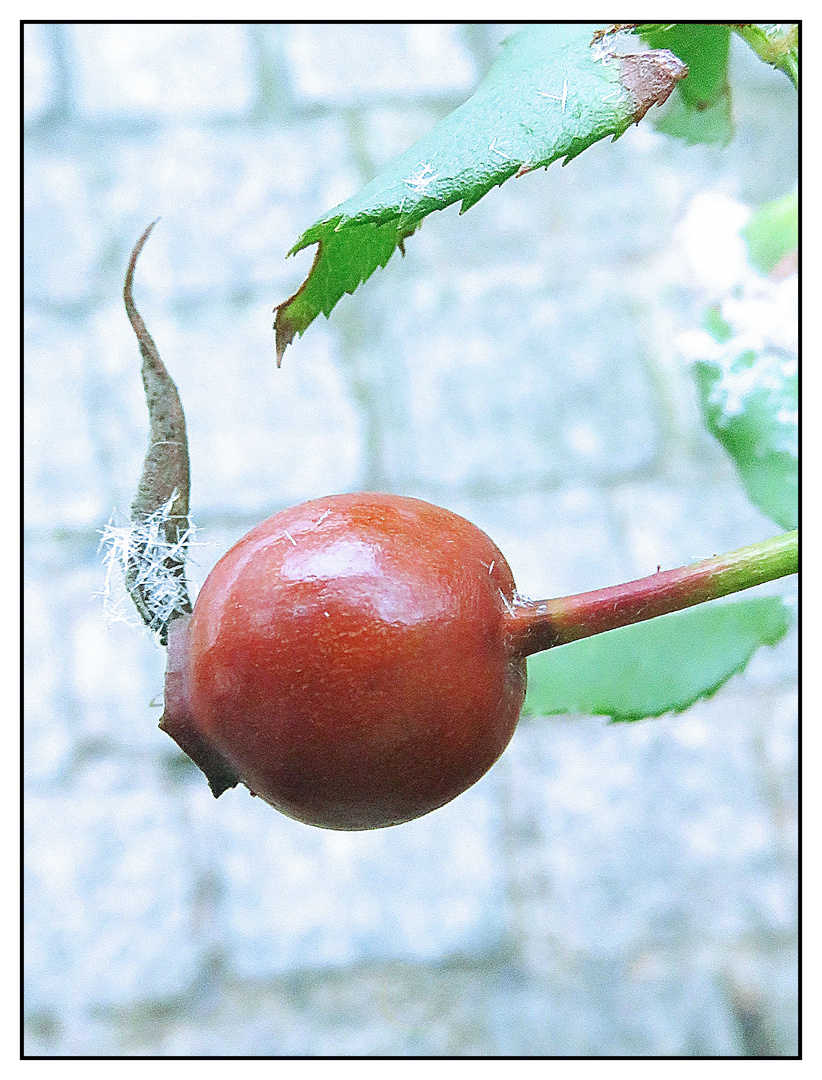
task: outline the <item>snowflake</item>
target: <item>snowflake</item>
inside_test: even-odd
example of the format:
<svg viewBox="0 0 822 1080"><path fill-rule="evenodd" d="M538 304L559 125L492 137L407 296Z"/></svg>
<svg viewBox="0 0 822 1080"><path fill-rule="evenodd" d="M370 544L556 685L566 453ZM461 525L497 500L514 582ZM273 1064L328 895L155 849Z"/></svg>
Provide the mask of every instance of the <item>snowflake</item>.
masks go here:
<svg viewBox="0 0 822 1080"><path fill-rule="evenodd" d="M106 573L103 587L100 593L108 619L142 627L144 623L135 617L125 583L127 568L136 564L139 569L133 585L142 587L157 625L164 624L174 610L179 610L187 595L185 579L168 574L166 563L169 559L182 563L189 547L195 544L196 528L189 518L186 528L174 544L166 540L165 525L178 494L176 490L167 502L142 522L129 521L118 525L115 513L102 531L99 548L103 550L103 562Z"/></svg>
<svg viewBox="0 0 822 1080"><path fill-rule="evenodd" d="M430 163L425 162L414 170L409 179L403 182L411 189L415 195L424 195L428 188L435 178L434 172Z"/></svg>

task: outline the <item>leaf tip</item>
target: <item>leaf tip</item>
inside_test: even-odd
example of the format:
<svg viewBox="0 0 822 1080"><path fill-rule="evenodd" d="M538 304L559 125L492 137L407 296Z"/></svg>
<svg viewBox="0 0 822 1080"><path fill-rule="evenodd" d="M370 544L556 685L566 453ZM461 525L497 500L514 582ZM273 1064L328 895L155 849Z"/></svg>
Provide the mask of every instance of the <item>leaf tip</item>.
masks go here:
<svg viewBox="0 0 822 1080"><path fill-rule="evenodd" d="M274 327L275 332L276 364L277 368L281 367L283 357L286 349L298 332L296 325L284 314L289 302L289 300L274 309L275 313Z"/></svg>
<svg viewBox="0 0 822 1080"><path fill-rule="evenodd" d="M665 104L677 83L688 75L688 66L669 50L651 50L642 53L624 55L619 57L620 73L619 81L633 96L635 103L633 122L638 123L652 106Z"/></svg>

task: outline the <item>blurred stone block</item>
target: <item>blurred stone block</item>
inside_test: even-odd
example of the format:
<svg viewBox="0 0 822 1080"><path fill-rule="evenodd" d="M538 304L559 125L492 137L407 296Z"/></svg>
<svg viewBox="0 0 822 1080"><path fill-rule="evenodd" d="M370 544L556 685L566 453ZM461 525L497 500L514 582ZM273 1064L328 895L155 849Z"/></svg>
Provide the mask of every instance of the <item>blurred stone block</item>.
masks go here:
<svg viewBox="0 0 822 1080"><path fill-rule="evenodd" d="M720 461L715 471L708 461L700 484L688 486L673 483L665 478L623 484L613 494L614 505L624 522L626 546L632 559L634 576L639 577L655 572L657 565L670 569L742 547L774 535L775 527L748 500L732 469Z"/></svg>
<svg viewBox="0 0 822 1080"><path fill-rule="evenodd" d="M122 622L108 614L104 605L105 571L95 545L68 554L57 544L30 545L27 561L27 616L25 634L27 713L25 732L25 761L28 790L46 791L49 784L65 782L65 770L110 753L143 752L160 756L174 746L157 728L161 713L165 655L142 624L124 588L115 582L111 601L120 603Z"/></svg>
<svg viewBox="0 0 822 1080"><path fill-rule="evenodd" d="M79 1008L132 1004L136 1001L180 995L196 974L200 948L191 927L189 909L192 898L192 881L185 843L180 833L174 806L150 778L115 769L116 775L101 781L82 776L66 790L28 797L25 820L25 892L26 896L25 971L27 1009L69 1012Z"/></svg>
<svg viewBox="0 0 822 1080"><path fill-rule="evenodd" d="M58 85L50 29L47 25L28 23L23 28L23 116L26 125L33 125L46 116L54 108Z"/></svg>
<svg viewBox="0 0 822 1080"><path fill-rule="evenodd" d="M27 303L66 309L89 305L99 281L101 251L106 233L105 223L101 219L92 177L93 165L83 156L49 145L42 153L33 145L26 153L23 176L25 249L24 254L24 296Z"/></svg>
<svg viewBox="0 0 822 1080"><path fill-rule="evenodd" d="M599 316L574 294L550 294L542 265L509 261L466 270L446 265L416 276L412 266L394 268L372 300L381 316L377 344L366 343L363 350L375 379L382 379L372 389L392 422L386 425L386 463L394 483L418 482L448 489L467 488L481 494L580 479L601 480L651 466L659 444L650 388L633 322L614 282L605 303L609 311L610 333L603 338ZM604 384L610 388L607 396L594 390Z"/></svg>
<svg viewBox="0 0 822 1080"><path fill-rule="evenodd" d="M26 361L24 368L24 432L26 521L28 528L48 527L58 522L64 528L83 528L99 523L105 512L104 487L93 417L88 398L88 373L83 338L74 327L56 320L32 315L26 319L24 330Z"/></svg>
<svg viewBox="0 0 822 1080"><path fill-rule="evenodd" d="M187 798L200 858L207 859L222 886L219 940L231 970L244 979L261 980L286 971L392 959L434 963L454 954L472 955L498 946L505 929L506 907L503 868L498 859L499 825L493 771L460 799L417 821L381 830L359 833L339 833L294 823L240 787L214 800L204 783L190 783Z"/></svg>
<svg viewBox="0 0 822 1080"><path fill-rule="evenodd" d="M193 505L203 520L216 513L269 515L282 507L310 498L358 487L365 467L362 422L344 367L340 364L336 340L321 326L315 327L310 356L298 359L289 355L280 369L276 368L269 323L261 321L258 310L250 308L231 320L209 315L181 329L174 351L193 360L186 372L186 402L194 476Z"/></svg>
<svg viewBox="0 0 822 1080"><path fill-rule="evenodd" d="M116 118L154 122L171 117L200 121L239 116L251 109L256 99L254 71L245 30L241 24L96 23L66 26L74 59L76 106L87 119L98 121Z"/></svg>
<svg viewBox="0 0 822 1080"><path fill-rule="evenodd" d="M260 317L271 327L273 306L294 291L311 263L310 252L286 263L286 255L302 230L326 209L355 191L361 179L351 160L343 128L335 118L316 119L298 127L271 126L262 129L245 126L213 129L203 126L167 129L151 140L122 137L114 144L109 162L100 166L105 179L103 196L122 248L122 264L112 267L111 291L118 290L129 250L146 224L161 214L162 219L140 261L134 289L187 303L231 299L238 301L261 295Z"/></svg>
<svg viewBox="0 0 822 1080"><path fill-rule="evenodd" d="M376 170L383 168L407 150L418 140L429 133L449 110L397 105L371 108L364 112L361 119L368 155Z"/></svg>
<svg viewBox="0 0 822 1080"><path fill-rule="evenodd" d="M683 950L698 942L703 946L784 939L796 933L795 876L786 866L784 844L776 818L757 794L764 779L757 747L758 722L752 717L755 699L731 682L710 701L699 702L684 715L635 724L610 725L600 720L577 718L539 720L522 724L503 761L510 787L511 826L517 841L513 874L521 875L519 924L524 953L531 965L553 964L556 950L615 957L642 948ZM533 912L525 897L533 895Z"/></svg>
<svg viewBox="0 0 822 1080"><path fill-rule="evenodd" d="M621 543L620 522L608 497L594 492L589 486L580 484L552 490L514 493L487 499L456 499L449 506L482 528L495 542L509 562L520 594L530 598L557 597L600 587L630 578L630 566Z"/></svg>
<svg viewBox="0 0 822 1080"><path fill-rule="evenodd" d="M294 89L298 101L342 105L359 104L383 97L467 95L474 89L478 77L473 60L463 42L460 26L445 24L397 24L369 24L366 34L363 26L340 24L296 24L289 26L285 38L285 51L292 68Z"/></svg>

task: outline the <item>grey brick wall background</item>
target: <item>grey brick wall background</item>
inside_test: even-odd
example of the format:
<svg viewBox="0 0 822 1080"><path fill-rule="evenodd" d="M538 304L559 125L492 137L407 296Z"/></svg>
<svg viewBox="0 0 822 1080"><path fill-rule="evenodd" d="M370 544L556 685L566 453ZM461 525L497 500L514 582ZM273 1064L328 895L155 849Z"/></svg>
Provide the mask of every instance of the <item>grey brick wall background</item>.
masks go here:
<svg viewBox="0 0 822 1080"><path fill-rule="evenodd" d="M158 727L165 654L144 633L104 617L98 533L115 508L128 511L148 437L137 347L121 306L122 279L130 247L149 220L163 216L138 265L135 299L180 389L190 431L199 581L228 546L262 518L293 502L344 489L384 489L431 499L471 518L502 546L523 594L554 595L610 584L763 538L777 530L748 504L728 459L702 429L679 335L698 324L712 288L694 272L693 247L716 239L698 228L700 206L751 206L786 193L796 180L797 110L793 89L735 42L731 66L737 136L729 148L689 147L656 133L648 122L572 161L507 183L459 219L456 207L428 219L400 256L294 344L276 371L270 310L300 283L313 253L283 260L299 233L469 95L512 26L386 25L28 25L25 29L26 1052L33 1054L366 1055L793 1054L796 1050L796 636L758 654L747 671L689 713L625 727L578 716L524 721L498 765L461 799L417 822L368 834L333 834L291 822L238 788L218 800Z"/></svg>

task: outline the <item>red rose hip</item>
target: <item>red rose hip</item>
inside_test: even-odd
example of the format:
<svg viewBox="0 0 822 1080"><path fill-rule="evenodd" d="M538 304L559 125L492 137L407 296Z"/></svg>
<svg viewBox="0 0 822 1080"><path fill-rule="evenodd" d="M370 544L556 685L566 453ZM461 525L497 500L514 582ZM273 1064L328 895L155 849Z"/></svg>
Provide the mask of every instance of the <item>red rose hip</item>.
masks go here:
<svg viewBox="0 0 822 1080"><path fill-rule="evenodd" d="M359 830L399 824L441 807L478 780L500 756L514 732L526 690L526 661L504 630L515 596L514 579L500 550L480 529L449 511L418 500L384 494L362 493L318 499L280 512L248 533L217 563L200 592L192 615L171 622L164 727L205 771L216 793L241 780L256 794L292 818L325 828Z"/></svg>
<svg viewBox="0 0 822 1080"><path fill-rule="evenodd" d="M517 597L511 572L501 552L485 534L463 518L429 503L393 495L362 493L327 497L285 510L255 528L222 558L209 576L192 611L185 574L185 552L189 534L189 461L185 422L179 395L133 302L132 284L136 260L154 225L147 227L131 253L124 286L124 306L139 342L150 425L150 441L131 515L134 531L122 560L126 585L143 620L169 648L162 727L203 771L215 796L241 781L276 808L303 822L332 829L360 830L402 823L444 805L479 779L501 754L513 734L525 694L528 655L717 598L797 571L797 532L701 562L604 589L542 601Z"/></svg>

